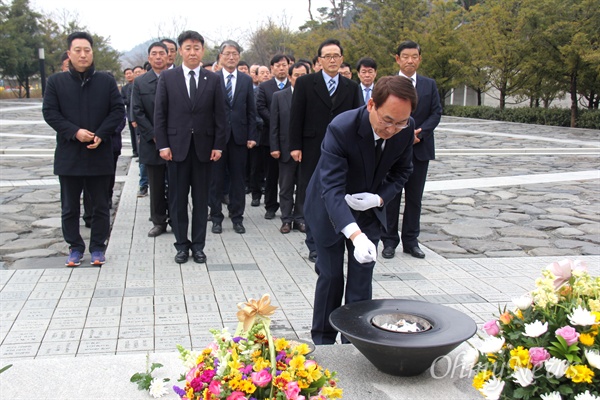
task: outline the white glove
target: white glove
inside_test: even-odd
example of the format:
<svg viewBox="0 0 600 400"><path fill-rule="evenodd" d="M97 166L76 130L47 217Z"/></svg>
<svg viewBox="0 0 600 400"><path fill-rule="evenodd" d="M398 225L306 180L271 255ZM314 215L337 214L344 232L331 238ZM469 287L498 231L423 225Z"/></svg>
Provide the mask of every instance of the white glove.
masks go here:
<svg viewBox="0 0 600 400"><path fill-rule="evenodd" d="M366 192L362 192L364 193L348 194L345 195L345 200L349 207L355 210L360 211L364 211L375 207L379 207L381 199L379 195Z"/></svg>
<svg viewBox="0 0 600 400"><path fill-rule="evenodd" d="M354 249L354 256L357 261L362 264L376 261L377 251L375 246L368 238L365 233L361 233L355 237L353 241Z"/></svg>

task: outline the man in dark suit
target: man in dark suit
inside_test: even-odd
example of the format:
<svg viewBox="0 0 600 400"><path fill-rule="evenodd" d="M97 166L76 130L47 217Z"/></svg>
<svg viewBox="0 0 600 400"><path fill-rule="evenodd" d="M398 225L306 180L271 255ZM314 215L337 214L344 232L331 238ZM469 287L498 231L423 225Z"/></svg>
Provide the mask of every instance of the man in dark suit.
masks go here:
<svg viewBox="0 0 600 400"><path fill-rule="evenodd" d="M316 286L311 334L314 344L335 344L337 333L329 322L329 314L340 306L343 296L347 304L372 298L372 276L377 253L376 248L382 229L385 225L385 207L402 188L411 171L412 147L414 124L409 115L416 105L417 97L414 88L407 78L394 76L380 79L367 105L344 113L335 118L328 127L321 149L321 156L307 189L305 208L306 221L314 235L317 252L316 268L319 275ZM344 292L344 252L348 249L347 279Z"/></svg>
<svg viewBox="0 0 600 400"><path fill-rule="evenodd" d="M279 54L272 57L270 62L272 78L264 82L259 85L256 99L257 110L263 121L263 130L260 141L260 146L263 150L261 155L264 161L265 175L265 219L271 219L275 218L275 213L279 208L279 204L277 200L277 186L279 173L277 160L271 157L270 140L270 109L273 94L290 86L288 78L289 59L284 54Z"/></svg>
<svg viewBox="0 0 600 400"><path fill-rule="evenodd" d="M418 258L424 258L426 254L419 248L418 241L420 229L421 203L428 170L429 161L435 159L434 130L440 122L442 111L437 87L434 80L416 74L421 61L421 49L417 43L410 41L405 41L399 45L395 58L400 68L399 75L411 79L417 91L419 101L417 108L413 111L412 116L416 123L413 154L413 171L404 188L405 196L401 238L404 252ZM381 255L385 258L393 258L400 240L398 229L399 212L402 194L401 192L387 207L387 231L382 237L384 248Z"/></svg>
<svg viewBox="0 0 600 400"><path fill-rule="evenodd" d="M365 104L371 96L374 86L375 79L377 75L377 65L374 59L367 57L363 57L358 61L356 69L357 69L357 73L361 83L359 85L359 103L361 106Z"/></svg>
<svg viewBox="0 0 600 400"><path fill-rule="evenodd" d="M137 141L135 129L132 124L131 117L130 119L131 111L130 113L131 103L130 105L134 78L135 78L132 68L125 68L123 72L124 72L124 76L127 82L121 89L121 93L125 108L128 122L128 126L130 133L131 142L133 155L134 158L138 157Z"/></svg>
<svg viewBox="0 0 600 400"><path fill-rule="evenodd" d="M45 120L56 132L56 147L54 161L54 174L58 175L60 184L62 232L65 240L69 246L69 256L64 264L69 267L76 267L80 265L85 251L85 242L81 236L79 226L81 194L84 190L89 195L91 215L91 231L89 247L92 265L99 266L105 263L105 250L110 228L110 216L109 211L111 184L115 171L115 166L112 142L117 128L124 120L125 108L114 77L94 70L93 38L88 32L74 32L67 37L68 54L70 62L68 72L54 74L49 78L43 101L43 115Z"/></svg>
<svg viewBox="0 0 600 400"><path fill-rule="evenodd" d="M155 104L154 124L156 141L156 146L162 158L167 161L169 184L169 205L171 224L176 240L175 245L177 252L174 260L178 263L188 262L190 248L195 262L200 263L206 262L206 256L203 250L205 246L211 161L218 161L225 147L226 125L224 95L219 77L201 68L200 64L204 53L204 38L196 31L185 31L178 37L179 51L183 61L182 66L163 71L158 83ZM191 242L188 238L188 195L191 189L192 198L192 231Z"/></svg>
<svg viewBox="0 0 600 400"><path fill-rule="evenodd" d="M220 160L215 163L212 173L209 204L212 224L212 232L218 234L222 232L222 222L224 218L221 200L223 195L226 167L229 174L229 186L228 190L229 200L228 208L235 232L241 234L245 233L245 228L243 224L243 216L245 208L245 172L248 150L254 147L259 139L256 129L256 110L252 83L252 79L248 75L238 72L237 65L240 59L241 47L235 41L224 41L220 47L220 57L223 68L217 73L224 93L224 105L226 112L226 147Z"/></svg>
<svg viewBox="0 0 600 400"><path fill-rule="evenodd" d="M133 114L137 125L137 131L140 137L138 149L139 153L140 163L146 166L149 184L150 196L150 218L153 226L148 233L148 237L156 237L166 232L168 220L165 180L166 174L166 161L161 158L156 147L154 124L155 93L160 73L167 68L168 52L167 46L161 42L153 42L148 49L148 60L151 66L151 70L135 79L133 86L132 101Z"/></svg>
<svg viewBox="0 0 600 400"><path fill-rule="evenodd" d="M299 62L290 66L288 71L289 79L291 86L283 90L274 93L272 99L270 117L270 142L271 156L279 162L279 193L282 225L279 231L283 234L288 233L295 227L300 230L304 221L297 221L297 210L294 209L294 190L297 181L299 169L299 163L292 159L290 153L290 140L289 136L290 112L294 85L297 78L309 73L309 68L303 63Z"/></svg>
<svg viewBox="0 0 600 400"><path fill-rule="evenodd" d="M321 143L324 137L327 126L333 118L342 112L359 107L358 84L342 76L338 72L343 59L343 50L339 41L334 39L329 39L320 44L318 49L321 71L298 78L293 95L290 122L290 143L291 155L294 160L300 163L300 178L297 192L296 205L299 215L299 220L304 221L303 211L306 188L319 160ZM306 226L307 234L306 243L309 250L309 260L314 262L316 258L316 249L310 231L310 226Z"/></svg>

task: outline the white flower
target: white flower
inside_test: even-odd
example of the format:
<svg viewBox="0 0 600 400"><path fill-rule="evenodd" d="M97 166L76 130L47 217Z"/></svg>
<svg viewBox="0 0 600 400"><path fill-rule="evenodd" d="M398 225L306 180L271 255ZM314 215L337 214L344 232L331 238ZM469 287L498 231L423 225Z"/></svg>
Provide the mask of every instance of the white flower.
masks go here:
<svg viewBox="0 0 600 400"><path fill-rule="evenodd" d="M541 394L540 396L542 400L562 400L562 398L559 392L555 391L550 393L545 394Z"/></svg>
<svg viewBox="0 0 600 400"><path fill-rule="evenodd" d="M512 375L513 379L514 378L513 382L517 383L523 387L526 387L533 383L534 379L534 377L533 373L530 369L521 367L517 367Z"/></svg>
<svg viewBox="0 0 600 400"><path fill-rule="evenodd" d="M526 324L524 325L525 329L524 336L533 337L538 337L547 332L548 326L548 322L546 322L542 324L541 321L537 320L532 323Z"/></svg>
<svg viewBox="0 0 600 400"><path fill-rule="evenodd" d="M544 364L546 371L550 374L559 379L563 377L568 367L568 364L566 360L562 360L554 357L552 357L545 361Z"/></svg>
<svg viewBox="0 0 600 400"><path fill-rule="evenodd" d="M149 392L154 398L159 398L166 394L167 394L168 391L164 383L165 383L162 379L154 378L151 383L150 385Z"/></svg>
<svg viewBox="0 0 600 400"><path fill-rule="evenodd" d="M470 348L462 353L461 352L460 365L462 366L463 370L469 370L473 369L478 360L480 354L478 350L474 348L470 347Z"/></svg>
<svg viewBox="0 0 600 400"><path fill-rule="evenodd" d="M595 317L589 310L585 309L580 306L578 306L568 317L571 324L574 325L586 326L590 326L595 324Z"/></svg>
<svg viewBox="0 0 600 400"><path fill-rule="evenodd" d="M504 346L505 340L503 337L489 337L484 340L479 349L480 352L484 354L493 353L499 352L502 348Z"/></svg>
<svg viewBox="0 0 600 400"><path fill-rule="evenodd" d="M598 397L594 395L589 393L589 390L587 390L583 393L581 393L575 396L574 399L577 400L600 400L600 397Z"/></svg>
<svg viewBox="0 0 600 400"><path fill-rule="evenodd" d="M498 400L504 388L505 382L499 379L495 376L491 377L483 386L480 391L487 400Z"/></svg>
<svg viewBox="0 0 600 400"><path fill-rule="evenodd" d="M526 294L522 296L517 298L512 298L512 302L516 305L516 307L523 311L528 309L531 305L533 300L530 294Z"/></svg>
<svg viewBox="0 0 600 400"><path fill-rule="evenodd" d="M591 350L587 350L586 349L585 354L588 364L592 367L600 370L600 353L597 351Z"/></svg>

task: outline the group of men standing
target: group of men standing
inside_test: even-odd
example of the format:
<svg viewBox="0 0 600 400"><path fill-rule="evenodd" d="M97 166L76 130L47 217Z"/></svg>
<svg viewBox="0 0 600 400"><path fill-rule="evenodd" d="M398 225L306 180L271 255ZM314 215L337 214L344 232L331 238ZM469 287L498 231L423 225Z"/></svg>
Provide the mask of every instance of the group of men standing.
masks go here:
<svg viewBox="0 0 600 400"><path fill-rule="evenodd" d="M273 77L256 86L251 77L239 70L241 48L234 40L221 43L219 56L222 69L213 73L202 67L205 39L196 31L184 31L175 43L155 42L148 47L149 72L135 79L131 87L130 115L139 136L138 151L141 163L147 167L150 190L151 237L164 233L169 223L175 236L176 263L186 263L191 255L196 263L206 263L205 244L208 218L212 221L212 233L223 232L222 193L229 194L228 209L235 233L245 234L244 219L248 153L258 145L265 158L265 218L272 219L280 207L283 234L295 229L306 233L306 243L318 276L314 307L312 335L315 344L335 343L337 333L328 322L329 315L345 298L347 303L371 298L371 283L379 239L384 242L383 257L392 258L401 239L403 251L421 259L425 256L418 244L421 203L429 160L434 159L433 131L441 118L441 106L434 80L416 74L421 60L421 48L410 40L399 45L395 59L401 70L397 76L382 78L375 84L378 64L370 58L359 59L357 68L360 84L339 74L344 58L342 44L334 39L325 40L318 48L316 60L322 69L312 74L305 62L291 63L287 55L275 55L270 62ZM78 32L68 37L70 71L50 77L43 107L45 120L58 132L54 171L60 178L64 238L71 248L67 266L79 265L86 247L79 233L79 198L84 187L94 198L91 226L92 264L102 265L109 230L107 176L114 173L114 164L105 160L111 134L123 119L125 110L114 79L93 70L92 38L86 33ZM402 190L406 196L401 238L397 233ZM188 196L192 197L191 234L188 238ZM344 282L343 256L348 251L347 283ZM183 65L172 65L178 44Z"/></svg>

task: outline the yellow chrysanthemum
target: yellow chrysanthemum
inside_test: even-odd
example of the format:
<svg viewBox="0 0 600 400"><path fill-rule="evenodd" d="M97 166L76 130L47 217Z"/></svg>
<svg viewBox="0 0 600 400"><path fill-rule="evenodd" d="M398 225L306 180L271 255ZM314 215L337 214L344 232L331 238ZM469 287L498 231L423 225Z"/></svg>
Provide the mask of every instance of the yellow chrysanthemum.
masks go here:
<svg viewBox="0 0 600 400"><path fill-rule="evenodd" d="M596 317L596 321L600 323L600 299L589 299L588 302L589 308Z"/></svg>
<svg viewBox="0 0 600 400"><path fill-rule="evenodd" d="M260 350L256 350L251 354L251 358L254 362L255 361L261 357L262 353L262 351Z"/></svg>
<svg viewBox="0 0 600 400"><path fill-rule="evenodd" d="M600 323L600 311L594 311L590 313L595 316L595 321L598 323ZM600 304L597 306L600 308ZM600 303L600 301L598 301L599 303ZM591 301L590 302L591 304Z"/></svg>
<svg viewBox="0 0 600 400"><path fill-rule="evenodd" d="M518 347L510 351L511 357L509 363L511 368L514 370L518 367L525 368L531 368L532 366L530 362L529 353L528 349L526 349L522 346L518 346Z"/></svg>
<svg viewBox="0 0 600 400"><path fill-rule="evenodd" d="M521 310L519 308L515 313L515 314L517 317L518 318L522 320L523 319L523 315Z"/></svg>
<svg viewBox="0 0 600 400"><path fill-rule="evenodd" d="M253 370L256 372L260 371L270 366L271 365L269 361L266 360L262 357L260 357L254 361Z"/></svg>
<svg viewBox="0 0 600 400"><path fill-rule="evenodd" d="M487 380L489 380L493 375L492 371L488 370L483 370L476 374L476 375L473 380L472 386L476 388L477 390L481 390L481 389Z"/></svg>
<svg viewBox="0 0 600 400"><path fill-rule="evenodd" d="M310 365L307 369L307 371L309 378L309 380L314 381L318 380L322 377L322 373L321 372L316 364L312 364L314 365Z"/></svg>
<svg viewBox="0 0 600 400"><path fill-rule="evenodd" d="M339 388L327 387L323 387L322 391L321 389L321 394L327 398L342 398L343 391Z"/></svg>
<svg viewBox="0 0 600 400"><path fill-rule="evenodd" d="M304 370L297 370L296 372L296 376L300 378L307 378L308 376L308 371Z"/></svg>
<svg viewBox="0 0 600 400"><path fill-rule="evenodd" d="M293 381L292 376L288 371L284 371L278 376L281 378L285 380L286 381Z"/></svg>
<svg viewBox="0 0 600 400"><path fill-rule="evenodd" d="M289 344L287 340L283 338L280 338L275 340L275 347L277 352L279 352L285 349L289 346Z"/></svg>
<svg viewBox="0 0 600 400"><path fill-rule="evenodd" d="M586 365L572 365L567 368L565 375L575 383L581 383L583 382L592 384L592 379L595 375L593 371Z"/></svg>
<svg viewBox="0 0 600 400"><path fill-rule="evenodd" d="M589 347L593 345L595 340L595 335L594 335L590 333L583 333L581 334L580 335L579 340L584 346L588 346Z"/></svg>
<svg viewBox="0 0 600 400"><path fill-rule="evenodd" d="M305 389L309 387L310 385L310 383L305 379L300 379L297 381L299 389Z"/></svg>
<svg viewBox="0 0 600 400"><path fill-rule="evenodd" d="M293 348L293 352L297 353L298 354L305 355L309 353L311 351L308 345L304 343L298 345Z"/></svg>
<svg viewBox="0 0 600 400"><path fill-rule="evenodd" d="M296 369L302 369L304 368L305 358L303 355L297 355L293 357L289 364L291 368Z"/></svg>
<svg viewBox="0 0 600 400"><path fill-rule="evenodd" d="M327 379L329 379L331 376L331 372L327 369L325 369L324 373Z"/></svg>

